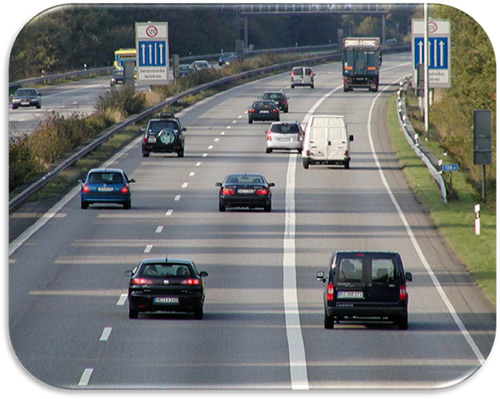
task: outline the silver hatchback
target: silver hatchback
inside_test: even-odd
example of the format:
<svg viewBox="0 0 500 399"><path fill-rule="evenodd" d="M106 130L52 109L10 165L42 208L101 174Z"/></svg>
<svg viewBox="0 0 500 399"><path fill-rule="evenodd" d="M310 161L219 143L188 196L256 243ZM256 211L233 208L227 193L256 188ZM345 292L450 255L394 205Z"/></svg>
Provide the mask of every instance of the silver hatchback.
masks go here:
<svg viewBox="0 0 500 399"><path fill-rule="evenodd" d="M287 150L295 150L300 153L302 151L304 134L303 130L298 122L273 122L266 134L267 144L266 149L266 153L271 153L274 149Z"/></svg>

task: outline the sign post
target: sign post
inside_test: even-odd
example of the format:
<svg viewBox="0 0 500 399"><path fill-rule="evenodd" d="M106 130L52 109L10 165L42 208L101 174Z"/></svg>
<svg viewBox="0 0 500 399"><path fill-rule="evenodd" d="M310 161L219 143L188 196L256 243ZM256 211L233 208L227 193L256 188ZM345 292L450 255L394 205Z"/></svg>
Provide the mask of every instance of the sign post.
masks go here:
<svg viewBox="0 0 500 399"><path fill-rule="evenodd" d="M137 84L162 85L168 84L169 58L168 31L168 22L137 22L135 24L137 63Z"/></svg>

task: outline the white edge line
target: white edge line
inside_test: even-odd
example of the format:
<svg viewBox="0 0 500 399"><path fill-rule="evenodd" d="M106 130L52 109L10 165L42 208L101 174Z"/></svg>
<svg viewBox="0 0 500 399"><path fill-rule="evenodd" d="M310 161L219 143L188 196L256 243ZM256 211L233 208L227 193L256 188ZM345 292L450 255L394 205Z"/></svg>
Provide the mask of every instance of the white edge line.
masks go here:
<svg viewBox="0 0 500 399"><path fill-rule="evenodd" d="M387 88L381 90L373 101L370 108L368 117L367 130L370 145L373 157L386 190L391 200L394 205L403 224L412 243L414 248L431 279L436 289L454 321L481 365L486 361L481 352L463 323L439 282L430 265L426 259L420 246L409 224L386 179L374 147L371 131L371 122L373 110L376 102L381 95ZM402 79L398 79L392 83L397 82Z"/></svg>

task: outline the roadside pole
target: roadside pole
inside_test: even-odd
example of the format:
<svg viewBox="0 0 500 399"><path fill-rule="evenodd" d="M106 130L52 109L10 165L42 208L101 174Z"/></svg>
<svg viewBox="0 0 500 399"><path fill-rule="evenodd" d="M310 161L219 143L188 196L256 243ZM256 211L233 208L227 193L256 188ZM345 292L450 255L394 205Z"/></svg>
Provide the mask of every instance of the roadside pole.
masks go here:
<svg viewBox="0 0 500 399"><path fill-rule="evenodd" d="M423 56L424 72L424 131L425 142L429 140L429 46L428 11L428 7L427 3L424 3L424 52Z"/></svg>

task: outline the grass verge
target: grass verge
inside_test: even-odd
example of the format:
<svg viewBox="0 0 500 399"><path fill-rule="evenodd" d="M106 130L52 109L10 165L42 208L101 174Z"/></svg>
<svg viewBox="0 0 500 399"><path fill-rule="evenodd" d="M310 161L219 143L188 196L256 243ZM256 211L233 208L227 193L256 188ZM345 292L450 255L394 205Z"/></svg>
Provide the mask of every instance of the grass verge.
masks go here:
<svg viewBox="0 0 500 399"><path fill-rule="evenodd" d="M463 263L478 285L492 303L496 305L496 211L489 209L481 210L481 235L475 236L473 227L474 217L473 206L477 203L475 199L477 195L471 185L467 183L465 175L459 171L446 178L452 180L453 188L457 196L447 203L442 201L436 185L430 176L425 166L413 152L400 129L395 108L396 94L389 100L387 115L387 125L393 149L400 160L400 165L408 179L411 188L420 202L427 208L434 223L457 256Z"/></svg>

